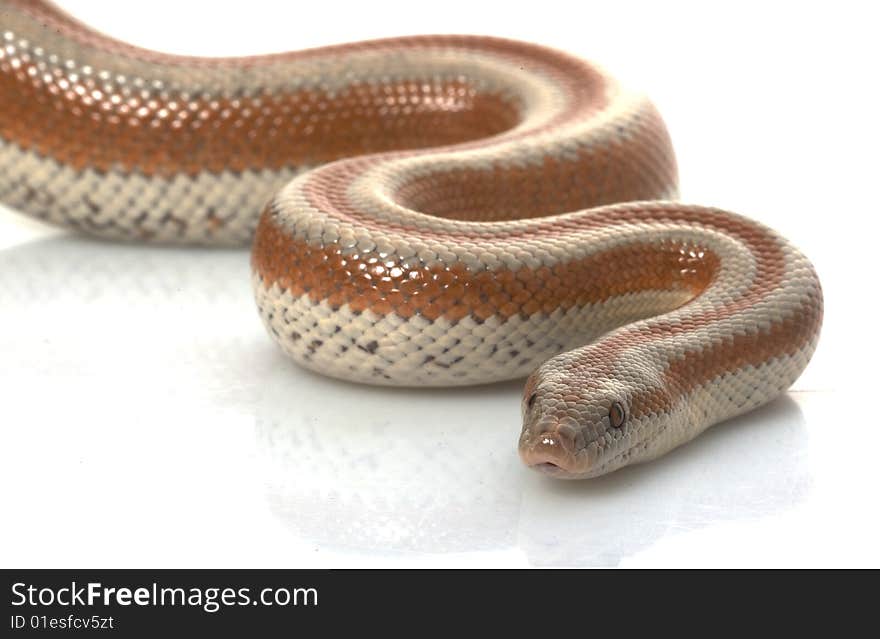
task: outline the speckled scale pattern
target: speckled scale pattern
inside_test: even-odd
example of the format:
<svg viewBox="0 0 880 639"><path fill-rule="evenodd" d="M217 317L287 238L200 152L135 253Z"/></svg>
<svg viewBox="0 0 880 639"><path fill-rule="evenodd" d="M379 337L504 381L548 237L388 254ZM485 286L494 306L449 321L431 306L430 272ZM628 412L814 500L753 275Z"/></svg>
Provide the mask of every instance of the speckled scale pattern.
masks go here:
<svg viewBox="0 0 880 639"><path fill-rule="evenodd" d="M786 390L806 366L817 343L822 315L822 288L808 259L775 232L731 212L677 203L677 169L669 136L655 106L596 66L549 48L492 38L453 35L399 38L253 58L206 59L177 57L138 49L89 30L47 2L0 1L0 200L33 216L112 239L209 244L252 244L253 285L260 316L282 349L302 365L328 375L364 383L419 386L476 384L527 376L519 450L525 463L556 478L591 477L655 458L721 421L761 405Z"/></svg>

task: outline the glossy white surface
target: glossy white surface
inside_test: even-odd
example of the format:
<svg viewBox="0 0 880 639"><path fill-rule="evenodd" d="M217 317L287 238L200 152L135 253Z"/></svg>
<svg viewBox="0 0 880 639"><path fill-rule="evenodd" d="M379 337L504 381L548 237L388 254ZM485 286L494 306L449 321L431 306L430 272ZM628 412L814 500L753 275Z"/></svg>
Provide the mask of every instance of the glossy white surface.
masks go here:
<svg viewBox="0 0 880 639"><path fill-rule="evenodd" d="M789 13L757 4L739 6L733 15L717 15L698 4L600 5L574 22L559 17L572 3L546 3L540 16L518 15L502 25L481 3L447 2L443 15L415 15L408 5L383 2L311 7L306 25L275 2L248 2L249 11L219 3L109 3L61 2L85 20L145 46L204 54L258 52L400 33L453 31L494 33L549 43L601 61L653 96L667 120L679 154L684 200L723 206L757 217L788 235L814 260L825 285L827 313L822 341L812 364L787 397L715 429L660 461L585 483L558 483L530 472L517 459L520 383L454 390L409 391L355 386L315 376L287 361L265 335L252 301L247 251L143 247L100 242L59 232L0 208L0 451L1 565L41 567L122 566L607 566L880 565L877 457L880 421L872 404L876 366L874 288L877 202L875 195L878 97L869 63L878 53L856 4L798 9L798 30L787 29ZM214 7L211 30L188 30L207 6ZM148 8L176 17L170 21L149 16ZM644 10L646 19L622 29ZM814 46L821 31L827 46Z"/></svg>

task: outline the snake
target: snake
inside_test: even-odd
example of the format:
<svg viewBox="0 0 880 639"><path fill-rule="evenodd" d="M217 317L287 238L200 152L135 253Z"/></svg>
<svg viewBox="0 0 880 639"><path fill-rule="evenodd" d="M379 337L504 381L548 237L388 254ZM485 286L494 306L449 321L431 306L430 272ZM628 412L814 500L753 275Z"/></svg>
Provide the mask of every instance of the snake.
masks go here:
<svg viewBox="0 0 880 639"><path fill-rule="evenodd" d="M668 131L654 103L595 64L550 47L488 36L431 35L398 37L258 56L219 58L181 56L141 49L96 31L47 1L1 0L0 13L0 202L38 219L105 239L166 244L249 245L255 303L268 333L286 354L306 369L351 382L414 387L473 385L525 378L518 452L525 465L556 479L590 478L660 457L723 421L756 408L785 392L805 368L817 346L824 308L820 282L811 261L777 232L740 214L679 201L677 162Z"/></svg>

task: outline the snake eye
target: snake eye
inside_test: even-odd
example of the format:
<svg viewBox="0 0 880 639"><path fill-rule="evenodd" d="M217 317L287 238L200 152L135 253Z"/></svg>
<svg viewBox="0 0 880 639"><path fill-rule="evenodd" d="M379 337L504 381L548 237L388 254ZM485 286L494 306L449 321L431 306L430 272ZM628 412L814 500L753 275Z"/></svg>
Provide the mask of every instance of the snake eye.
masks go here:
<svg viewBox="0 0 880 639"><path fill-rule="evenodd" d="M529 397L527 401L527 408L530 409L532 408L536 399L537 395L537 393L532 393Z"/></svg>
<svg viewBox="0 0 880 639"><path fill-rule="evenodd" d="M624 407L620 402L615 401L610 405L609 418L610 423L613 428L620 428L624 425L626 418Z"/></svg>

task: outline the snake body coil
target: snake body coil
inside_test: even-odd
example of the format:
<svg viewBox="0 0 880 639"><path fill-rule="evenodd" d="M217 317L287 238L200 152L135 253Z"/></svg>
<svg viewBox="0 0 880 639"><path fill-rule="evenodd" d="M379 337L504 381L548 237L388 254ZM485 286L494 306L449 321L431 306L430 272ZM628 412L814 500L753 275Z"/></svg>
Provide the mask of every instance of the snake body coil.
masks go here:
<svg viewBox="0 0 880 639"><path fill-rule="evenodd" d="M670 201L677 193L676 167L668 134L653 105L591 64L539 46L482 37L412 37L241 59L185 58L141 50L94 32L47 3L3 0L0 14L0 200L34 216L106 238L214 244L252 243L253 282L259 311L271 335L298 363L325 374L366 383L413 385L474 384L526 376L520 454L527 464L557 477L590 477L658 456L723 420L757 407L783 392L801 374L816 346L823 312L820 284L809 261L785 240L760 224L728 212Z"/></svg>

